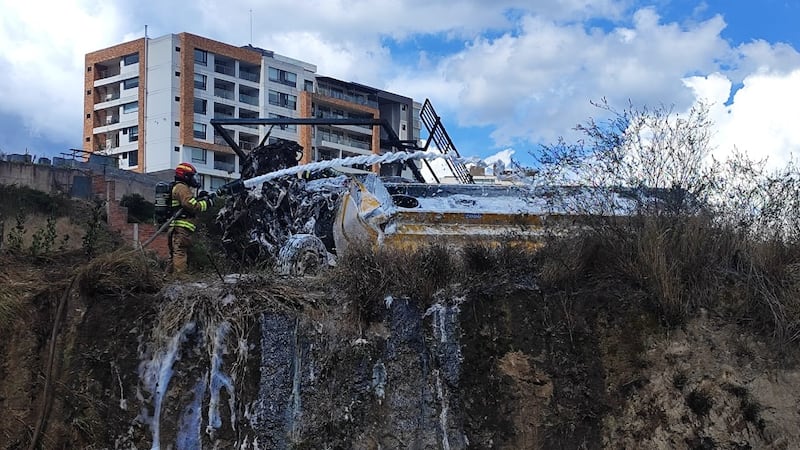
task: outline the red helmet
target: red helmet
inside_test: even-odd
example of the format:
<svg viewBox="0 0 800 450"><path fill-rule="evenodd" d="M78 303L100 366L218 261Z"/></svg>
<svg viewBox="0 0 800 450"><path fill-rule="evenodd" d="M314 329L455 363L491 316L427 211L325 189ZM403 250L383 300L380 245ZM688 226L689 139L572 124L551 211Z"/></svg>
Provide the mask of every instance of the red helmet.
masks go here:
<svg viewBox="0 0 800 450"><path fill-rule="evenodd" d="M176 181L181 181L186 183L192 187L200 187L200 181L197 175L197 170L192 164L183 162L178 165L175 170L175 177Z"/></svg>

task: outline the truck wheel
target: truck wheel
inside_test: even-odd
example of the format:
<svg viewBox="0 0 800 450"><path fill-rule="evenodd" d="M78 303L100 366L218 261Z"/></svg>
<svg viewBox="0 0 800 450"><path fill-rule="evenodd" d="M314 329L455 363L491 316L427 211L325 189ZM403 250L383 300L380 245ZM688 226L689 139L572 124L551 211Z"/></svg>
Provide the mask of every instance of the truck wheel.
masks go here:
<svg viewBox="0 0 800 450"><path fill-rule="evenodd" d="M310 234L297 234L291 236L282 247L279 252L277 260L277 272L283 275L299 276L317 273L320 269L324 267L327 261L327 253L324 243L317 237Z"/></svg>

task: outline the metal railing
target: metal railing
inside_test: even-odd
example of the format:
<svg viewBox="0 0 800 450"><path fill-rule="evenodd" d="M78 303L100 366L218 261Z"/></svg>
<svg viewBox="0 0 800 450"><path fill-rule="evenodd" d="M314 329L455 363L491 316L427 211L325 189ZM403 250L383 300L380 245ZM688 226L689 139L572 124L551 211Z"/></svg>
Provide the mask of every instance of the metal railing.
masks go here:
<svg viewBox="0 0 800 450"><path fill-rule="evenodd" d="M240 69L239 78L253 82L257 82L256 83L260 81L260 74L256 72L251 72L244 70Z"/></svg>
<svg viewBox="0 0 800 450"><path fill-rule="evenodd" d="M226 64L215 63L215 72L231 76L235 76L235 68Z"/></svg>
<svg viewBox="0 0 800 450"><path fill-rule="evenodd" d="M239 101L250 105L257 106L259 105L259 100L257 96L254 96L240 93L239 96Z"/></svg>
<svg viewBox="0 0 800 450"><path fill-rule="evenodd" d="M234 93L232 90L228 90L215 87L214 91L214 95L218 97L224 98L230 100L234 100L235 96L234 97Z"/></svg>

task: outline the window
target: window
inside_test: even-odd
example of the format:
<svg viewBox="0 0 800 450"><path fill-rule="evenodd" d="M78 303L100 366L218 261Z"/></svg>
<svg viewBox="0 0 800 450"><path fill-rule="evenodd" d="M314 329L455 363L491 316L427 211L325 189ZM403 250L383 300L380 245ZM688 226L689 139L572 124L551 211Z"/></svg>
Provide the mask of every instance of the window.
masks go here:
<svg viewBox="0 0 800 450"><path fill-rule="evenodd" d="M132 126L134 127L129 127L127 130L129 138L129 142L133 142L138 141L138 126Z"/></svg>
<svg viewBox="0 0 800 450"><path fill-rule="evenodd" d="M130 89L135 88L139 86L139 82L138 77L134 77L123 81L123 89Z"/></svg>
<svg viewBox="0 0 800 450"><path fill-rule="evenodd" d="M127 66L130 65L135 64L139 62L139 56L138 52L136 53L130 54L123 57L123 65Z"/></svg>
<svg viewBox="0 0 800 450"><path fill-rule="evenodd" d="M193 125L193 134L194 138L199 139L205 139L206 137L206 129L208 127L204 124L195 122Z"/></svg>
<svg viewBox="0 0 800 450"><path fill-rule="evenodd" d="M196 64L199 64L205 66L208 64L208 54L206 51L199 49L195 49L194 52L194 59Z"/></svg>
<svg viewBox="0 0 800 450"><path fill-rule="evenodd" d="M219 55L215 55L215 61L214 70L215 72L231 76L235 76L235 61L231 59L223 57Z"/></svg>
<svg viewBox="0 0 800 450"><path fill-rule="evenodd" d="M226 184L227 180L223 178L211 176L210 179L210 188L213 190L219 189L221 187L225 184Z"/></svg>
<svg viewBox="0 0 800 450"><path fill-rule="evenodd" d="M213 152L214 166L213 164L214 169L218 170L222 170L231 173L235 171L235 155L216 152ZM212 177L211 181L212 189L219 187L214 185L214 180Z"/></svg>
<svg viewBox="0 0 800 450"><path fill-rule="evenodd" d="M259 91L256 89L249 88L240 84L239 89L239 101L250 105L257 106L259 105Z"/></svg>
<svg viewBox="0 0 800 450"><path fill-rule="evenodd" d="M260 68L257 66L251 66L241 62L239 64L239 77L245 80L251 81L256 83L260 81Z"/></svg>
<svg viewBox="0 0 800 450"><path fill-rule="evenodd" d="M138 164L138 150L128 152L128 165L131 166L137 166Z"/></svg>
<svg viewBox="0 0 800 450"><path fill-rule="evenodd" d="M191 161L194 163L198 163L205 164L207 161L207 154L206 150L202 149L192 148L191 155Z"/></svg>
<svg viewBox="0 0 800 450"><path fill-rule="evenodd" d="M269 80L290 86L296 87L297 75L294 73L271 67L269 67Z"/></svg>
<svg viewBox="0 0 800 450"><path fill-rule="evenodd" d="M130 113L138 111L138 101L134 101L134 102L127 103L123 105L123 113Z"/></svg>
<svg viewBox="0 0 800 450"><path fill-rule="evenodd" d="M194 113L198 114L202 114L205 115L207 111L207 101L208 100L195 98L194 101Z"/></svg>
<svg viewBox="0 0 800 450"><path fill-rule="evenodd" d="M207 76L205 75L195 73L194 78L194 88L202 90L206 90L207 82Z"/></svg>
<svg viewBox="0 0 800 450"><path fill-rule="evenodd" d="M272 105L279 106L294 110L296 109L296 105L297 97L292 95L271 90L269 90L269 103Z"/></svg>
<svg viewBox="0 0 800 450"><path fill-rule="evenodd" d="M305 80L304 85L304 90L307 92L313 92L314 88L313 87L313 81L309 80Z"/></svg>

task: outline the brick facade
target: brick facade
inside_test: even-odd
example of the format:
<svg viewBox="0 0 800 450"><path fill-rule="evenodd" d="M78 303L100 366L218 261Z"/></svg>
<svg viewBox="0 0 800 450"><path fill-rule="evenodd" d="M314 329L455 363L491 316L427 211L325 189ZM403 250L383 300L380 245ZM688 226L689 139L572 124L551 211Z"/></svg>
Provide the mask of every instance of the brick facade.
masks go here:
<svg viewBox="0 0 800 450"><path fill-rule="evenodd" d="M196 140L193 133L194 112L193 108L194 96L194 50L198 49L248 63L260 67L262 59L261 54L255 51L234 46L188 33L179 33L179 40L181 49L180 64L181 69L180 92L180 125L179 144L209 150L221 153L234 154L233 150L226 144L222 145ZM209 127L206 133L213 133L213 128ZM207 87L213 91L213 85Z"/></svg>
<svg viewBox="0 0 800 450"><path fill-rule="evenodd" d="M119 202L115 200L116 181L112 180L106 180L101 174L92 178L93 194L98 198L106 200L107 223L112 230L120 233L124 241L136 248L143 242L151 238L159 228L154 225L146 224L128 223L128 208L120 206ZM169 258L169 252L166 232L162 232L148 245L147 250L152 250L160 257L165 259Z"/></svg>
<svg viewBox="0 0 800 450"><path fill-rule="evenodd" d="M97 116L94 111L94 107L100 100L98 90L94 88L94 84L98 77L97 65L115 58L120 58L129 54L138 53L139 57L138 78L139 76L138 96L140 107L138 112L139 134L137 145L139 160L138 166L132 170L141 173L146 165L144 148L145 134L144 106L142 107L145 98L146 76L145 51L145 38L135 40L90 53L85 55L85 64L86 70L84 80L84 130L83 149L88 152L94 152L97 144L93 131L95 127L100 126L97 120Z"/></svg>

